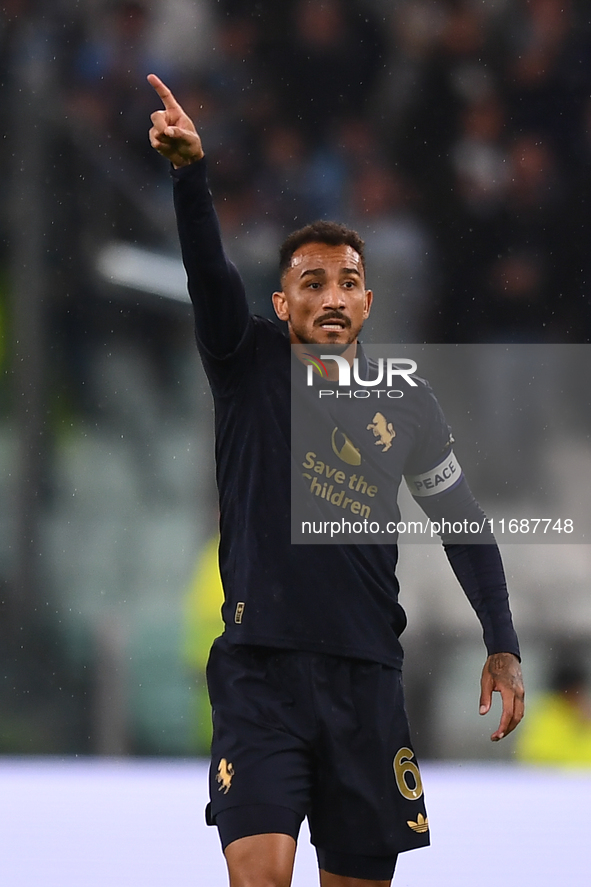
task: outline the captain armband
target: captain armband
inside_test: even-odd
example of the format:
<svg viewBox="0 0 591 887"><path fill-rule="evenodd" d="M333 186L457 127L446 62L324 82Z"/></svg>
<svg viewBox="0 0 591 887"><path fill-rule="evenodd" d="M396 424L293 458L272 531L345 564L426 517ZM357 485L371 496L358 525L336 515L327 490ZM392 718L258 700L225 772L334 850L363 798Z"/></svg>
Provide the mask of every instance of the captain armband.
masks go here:
<svg viewBox="0 0 591 887"><path fill-rule="evenodd" d="M428 471L417 475L404 477L412 496L417 498L433 496L441 493L456 485L462 479L462 470L453 452L451 450L440 463Z"/></svg>

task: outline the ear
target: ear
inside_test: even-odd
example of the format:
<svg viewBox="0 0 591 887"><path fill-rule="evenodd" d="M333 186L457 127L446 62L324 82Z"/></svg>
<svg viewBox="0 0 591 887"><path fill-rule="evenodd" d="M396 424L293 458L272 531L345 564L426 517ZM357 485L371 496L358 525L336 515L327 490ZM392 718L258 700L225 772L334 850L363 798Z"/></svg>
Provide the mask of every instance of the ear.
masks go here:
<svg viewBox="0 0 591 887"><path fill-rule="evenodd" d="M365 296L364 319L367 319L370 313L371 307L373 300L373 292L370 290L366 290Z"/></svg>
<svg viewBox="0 0 591 887"><path fill-rule="evenodd" d="M275 312L279 319L286 322L289 320L289 311L287 305L287 299L283 291L279 292L274 292L272 296L272 301Z"/></svg>

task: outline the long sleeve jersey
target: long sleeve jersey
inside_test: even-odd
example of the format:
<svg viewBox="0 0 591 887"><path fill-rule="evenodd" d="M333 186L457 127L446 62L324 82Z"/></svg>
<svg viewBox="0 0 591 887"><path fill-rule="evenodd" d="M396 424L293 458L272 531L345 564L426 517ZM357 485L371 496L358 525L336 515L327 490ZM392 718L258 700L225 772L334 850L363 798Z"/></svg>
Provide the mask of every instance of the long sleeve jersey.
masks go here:
<svg viewBox="0 0 591 887"><path fill-rule="evenodd" d="M398 600L399 586L396 576L397 544L293 545L290 532L291 472L294 457L313 460L309 453L292 454L290 399L290 341L274 323L250 314L241 277L225 254L203 160L173 172L175 207L189 292L194 308L197 343L215 402L216 470L220 510L220 568L225 596L222 612L227 640L232 642L302 650L375 661L400 668L403 656L399 638L406 625L406 615ZM497 545L449 545L445 546L453 568L482 623L487 652L519 652ZM407 433L398 436L405 446L394 474L420 476L449 453L449 430L429 387L422 386L405 420ZM446 500L455 514L473 514L475 503L464 480L423 506L428 514ZM426 420L433 434L425 435ZM390 495L398 495L395 481Z"/></svg>

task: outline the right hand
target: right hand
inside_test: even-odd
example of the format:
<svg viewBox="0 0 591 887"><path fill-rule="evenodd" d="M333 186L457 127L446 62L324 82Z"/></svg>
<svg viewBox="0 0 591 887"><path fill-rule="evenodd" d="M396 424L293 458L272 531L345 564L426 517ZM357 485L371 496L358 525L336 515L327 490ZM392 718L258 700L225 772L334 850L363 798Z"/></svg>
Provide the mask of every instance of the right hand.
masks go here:
<svg viewBox="0 0 591 887"><path fill-rule="evenodd" d="M162 100L165 109L151 113L152 127L149 132L149 136L152 147L169 160L175 168L184 167L203 158L204 154L201 141L193 122L183 110L168 87L155 74L151 74L146 78Z"/></svg>

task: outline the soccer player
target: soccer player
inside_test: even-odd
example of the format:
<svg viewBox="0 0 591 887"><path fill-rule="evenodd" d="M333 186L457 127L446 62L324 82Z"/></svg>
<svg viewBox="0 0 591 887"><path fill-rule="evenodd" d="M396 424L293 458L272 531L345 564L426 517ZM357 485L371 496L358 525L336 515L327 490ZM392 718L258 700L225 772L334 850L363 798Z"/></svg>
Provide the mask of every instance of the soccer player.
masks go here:
<svg viewBox="0 0 591 887"><path fill-rule="evenodd" d="M273 294L274 311L287 323L288 338L272 322L250 315L239 273L226 258L206 176L206 161L198 132L167 86L155 75L148 76L164 107L152 114L151 145L171 162L180 241L194 310L197 342L215 402L217 480L220 500L220 567L224 588L224 633L212 646L207 673L214 727L207 820L218 827L232 887L290 887L299 825L307 815L318 858L321 887L382 887L391 883L398 853L429 844L429 833L420 774L412 749L402 694L400 637L407 621L398 600L397 545L291 545L290 540L290 470L293 463L315 465L316 451L292 454L290 444L290 344L337 345L349 361L363 353L357 339L371 308L372 294L365 286L363 243L355 232L333 222L315 223L289 236L280 252L281 290ZM372 440L371 460L378 458L393 501L403 473L428 516L482 517L451 450L451 435L431 390L423 382L406 399L386 405L364 431ZM449 560L483 627L488 655L481 678L480 713L490 710L492 691L500 692L504 709L492 739L500 740L515 728L523 715L523 691L518 644L512 622L500 555L495 544L458 545L443 539ZM361 457L353 431L332 453L344 465L356 465ZM441 466L453 467L454 481L430 493ZM351 479L358 500L376 491ZM311 474L308 491L314 508L320 500Z"/></svg>

